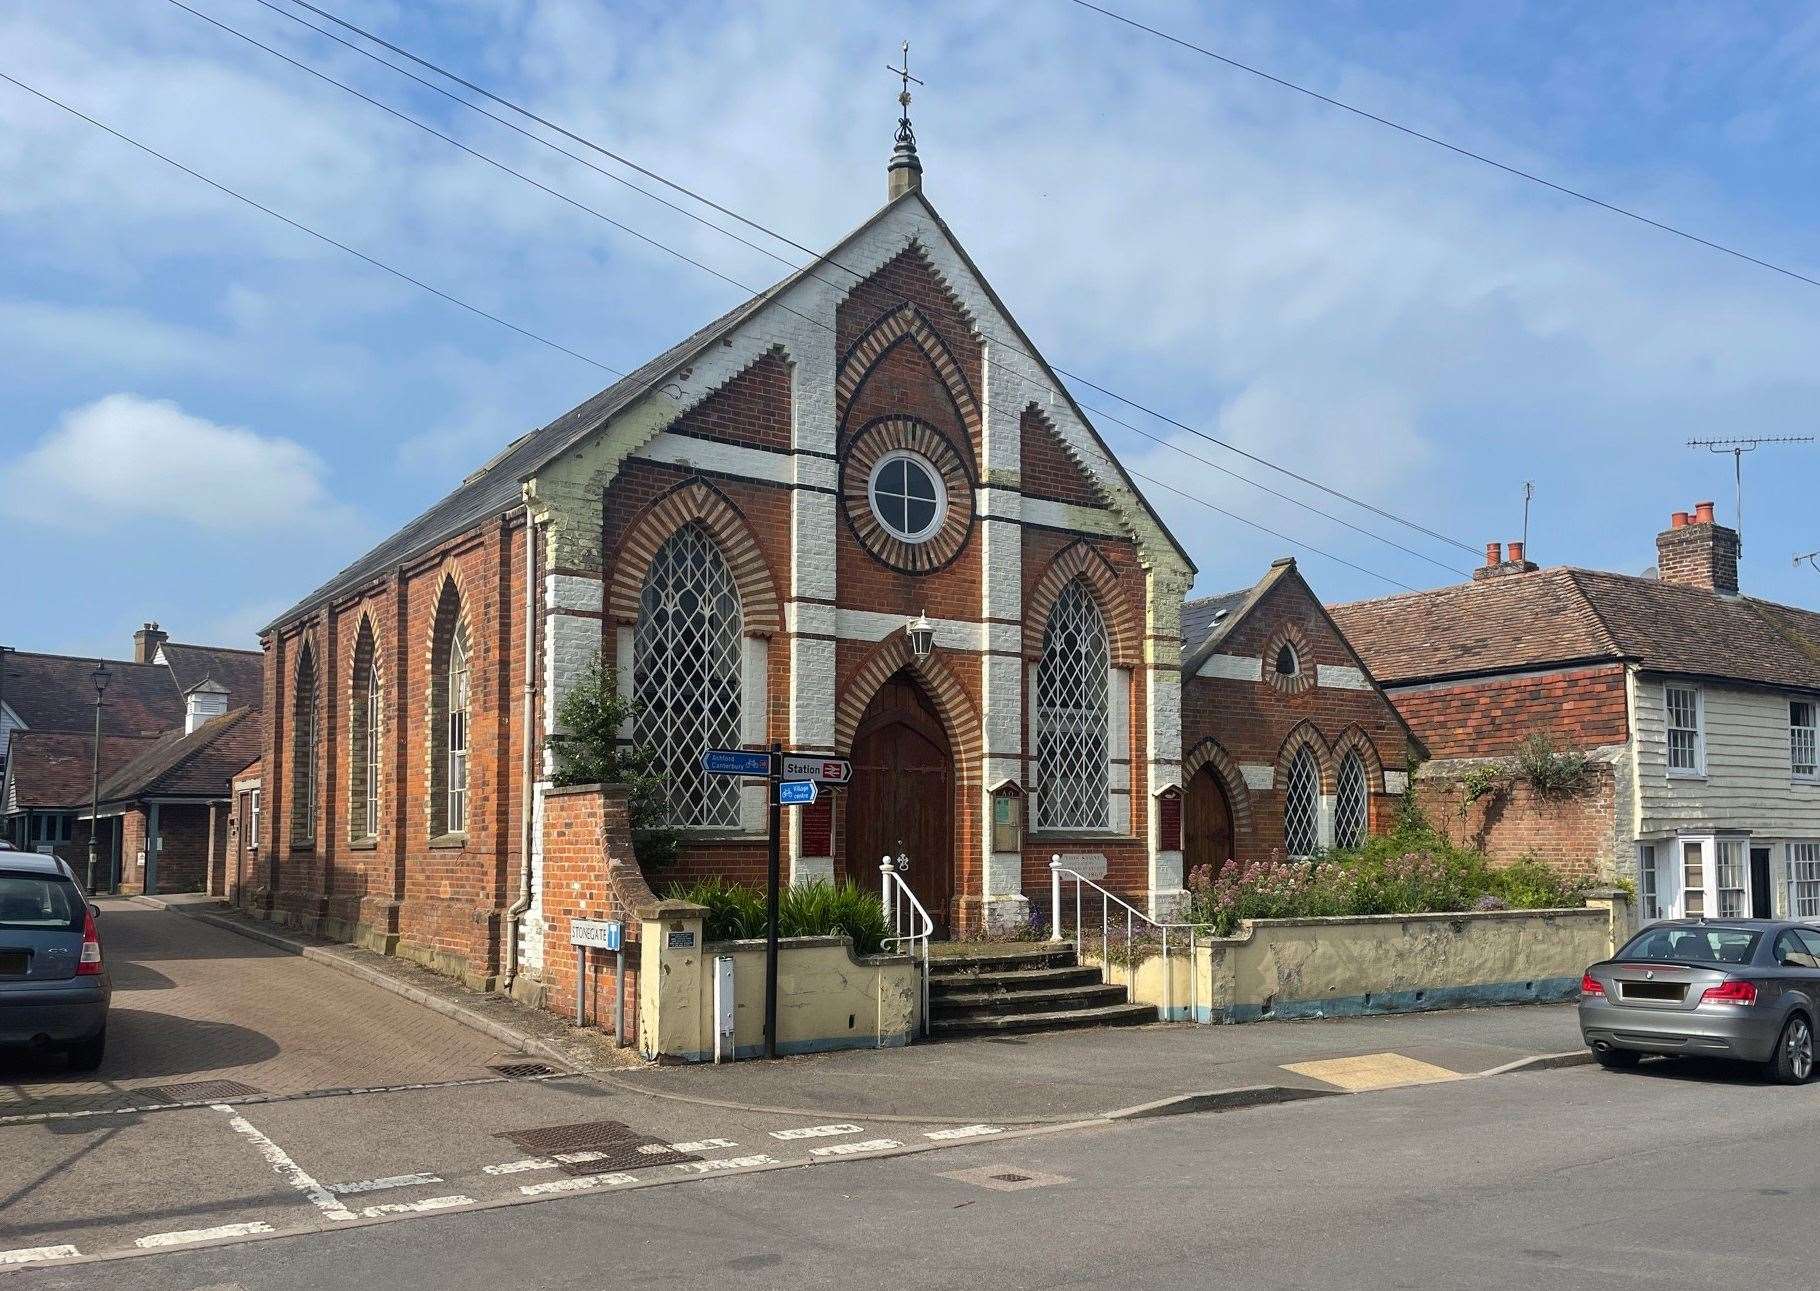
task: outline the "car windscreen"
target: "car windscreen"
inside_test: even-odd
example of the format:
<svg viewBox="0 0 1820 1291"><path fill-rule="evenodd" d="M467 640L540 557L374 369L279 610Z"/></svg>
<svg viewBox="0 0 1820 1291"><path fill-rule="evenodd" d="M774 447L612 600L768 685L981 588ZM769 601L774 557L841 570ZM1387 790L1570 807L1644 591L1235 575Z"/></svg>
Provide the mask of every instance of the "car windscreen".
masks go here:
<svg viewBox="0 0 1820 1291"><path fill-rule="evenodd" d="M85 906L75 886L65 879L52 875L19 873L0 870L0 930L81 931L84 925Z"/></svg>
<svg viewBox="0 0 1820 1291"><path fill-rule="evenodd" d="M1760 931L1742 928L1703 925L1695 927L1661 927L1646 929L1626 944L1615 959L1699 963L1745 964L1751 960L1762 935Z"/></svg>

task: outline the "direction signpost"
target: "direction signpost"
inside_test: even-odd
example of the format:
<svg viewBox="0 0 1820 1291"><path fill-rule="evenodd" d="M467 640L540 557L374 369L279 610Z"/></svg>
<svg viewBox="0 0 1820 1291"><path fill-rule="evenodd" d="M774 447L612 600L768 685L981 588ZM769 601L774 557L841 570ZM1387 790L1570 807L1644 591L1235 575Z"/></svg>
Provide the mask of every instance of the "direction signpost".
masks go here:
<svg viewBox="0 0 1820 1291"><path fill-rule="evenodd" d="M817 801L817 786L814 780L800 780L792 781L786 780L779 784L778 802L782 805L810 805Z"/></svg>

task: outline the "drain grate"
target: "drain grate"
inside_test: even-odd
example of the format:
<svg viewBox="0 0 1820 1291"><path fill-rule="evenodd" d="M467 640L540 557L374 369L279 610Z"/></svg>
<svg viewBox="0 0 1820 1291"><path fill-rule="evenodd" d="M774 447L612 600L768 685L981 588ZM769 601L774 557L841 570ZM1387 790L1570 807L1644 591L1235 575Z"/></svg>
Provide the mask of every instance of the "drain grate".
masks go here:
<svg viewBox="0 0 1820 1291"><path fill-rule="evenodd" d="M217 1101L259 1095L265 1091L239 1081L223 1079L172 1084L161 1086L138 1088L131 1091L135 1096L157 1102Z"/></svg>
<svg viewBox="0 0 1820 1291"><path fill-rule="evenodd" d="M1050 1186L1072 1182L1071 1178L1032 1170L1023 1170L1002 1166L988 1166L940 1173L941 1177L997 1191L1013 1191Z"/></svg>
<svg viewBox="0 0 1820 1291"><path fill-rule="evenodd" d="M992 1180L1005 1183L1023 1183L1030 1182L1032 1177L1028 1175L1014 1172L993 1173L990 1177Z"/></svg>
<svg viewBox="0 0 1820 1291"><path fill-rule="evenodd" d="M504 1062L489 1064L489 1069L502 1076L513 1079L518 1079L553 1076L559 1074L558 1069L550 1064L541 1062Z"/></svg>
<svg viewBox="0 0 1820 1291"><path fill-rule="evenodd" d="M496 1134L529 1154L551 1157L565 1172L576 1176L616 1172L636 1168L687 1163L701 1159L697 1155L672 1149L666 1141L635 1130L620 1121L595 1121L504 1132Z"/></svg>

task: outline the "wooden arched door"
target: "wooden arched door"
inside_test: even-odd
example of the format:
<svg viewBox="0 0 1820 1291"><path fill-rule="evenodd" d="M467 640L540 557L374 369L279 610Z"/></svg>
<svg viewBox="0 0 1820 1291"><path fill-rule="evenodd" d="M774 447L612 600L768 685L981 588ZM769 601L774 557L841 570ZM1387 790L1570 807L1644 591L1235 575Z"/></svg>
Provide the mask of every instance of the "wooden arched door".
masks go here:
<svg viewBox="0 0 1820 1291"><path fill-rule="evenodd" d="M1184 874L1192 874L1198 866L1207 865L1211 874L1216 874L1232 858L1235 839L1231 806L1225 789L1213 767L1209 765L1202 767L1189 782L1183 820Z"/></svg>
<svg viewBox="0 0 1820 1291"><path fill-rule="evenodd" d="M845 875L868 890L878 890L880 858L904 853L911 861L906 879L937 924L938 935L946 935L952 890L953 834L953 760L946 734L931 702L908 672L901 672L881 686L858 725L852 745L853 780L846 794Z"/></svg>

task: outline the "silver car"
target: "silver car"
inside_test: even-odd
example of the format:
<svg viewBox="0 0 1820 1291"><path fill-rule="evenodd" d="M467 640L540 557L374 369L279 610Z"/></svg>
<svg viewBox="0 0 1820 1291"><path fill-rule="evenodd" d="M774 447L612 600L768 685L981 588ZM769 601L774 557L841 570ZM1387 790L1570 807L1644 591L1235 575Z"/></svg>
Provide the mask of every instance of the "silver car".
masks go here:
<svg viewBox="0 0 1820 1291"><path fill-rule="evenodd" d="M74 1069L88 1072L100 1067L104 1054L111 981L96 927L96 911L86 898L72 870L57 857L0 849L0 1045L67 1050Z"/></svg>
<svg viewBox="0 0 1820 1291"><path fill-rule="evenodd" d="M1718 1057L1762 1064L1767 1075L1783 1083L1807 1082L1814 1067L1814 1030L1820 1009L1820 928L1786 920L1670 920L1646 927L1610 959L1591 966L1583 976L1578 1014L1583 1039L1601 1065L1612 1068L1633 1067L1646 1054Z"/></svg>

